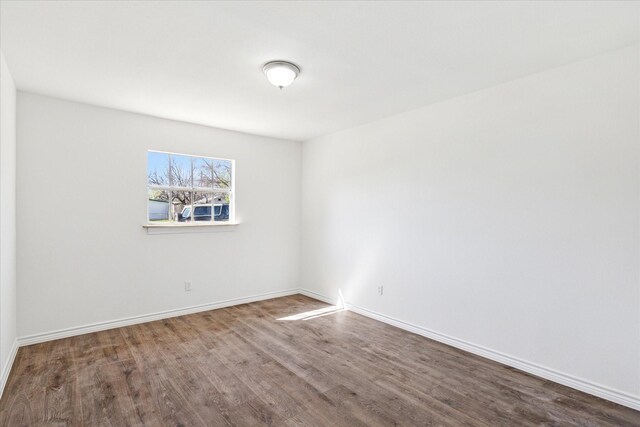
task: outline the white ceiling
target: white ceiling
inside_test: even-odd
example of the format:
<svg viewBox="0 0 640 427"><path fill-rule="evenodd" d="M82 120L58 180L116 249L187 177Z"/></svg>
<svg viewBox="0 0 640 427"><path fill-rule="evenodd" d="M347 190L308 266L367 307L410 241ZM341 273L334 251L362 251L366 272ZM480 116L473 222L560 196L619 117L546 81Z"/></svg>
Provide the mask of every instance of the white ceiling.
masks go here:
<svg viewBox="0 0 640 427"><path fill-rule="evenodd" d="M0 4L0 46L19 89L119 109L275 137L304 140L408 110L638 42L639 3L633 2L182 2L16 2L3 0ZM281 91L269 84L260 70L265 62L277 59L291 60L301 66L303 72L292 86Z"/></svg>

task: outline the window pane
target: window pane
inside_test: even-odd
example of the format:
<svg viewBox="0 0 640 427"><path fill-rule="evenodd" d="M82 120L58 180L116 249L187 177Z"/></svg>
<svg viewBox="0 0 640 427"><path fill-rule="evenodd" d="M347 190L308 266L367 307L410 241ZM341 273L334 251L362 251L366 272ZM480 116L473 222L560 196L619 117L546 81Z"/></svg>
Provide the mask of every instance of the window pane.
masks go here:
<svg viewBox="0 0 640 427"><path fill-rule="evenodd" d="M213 214L215 222L220 222L229 221L230 217L231 195L230 193L213 193Z"/></svg>
<svg viewBox="0 0 640 427"><path fill-rule="evenodd" d="M165 222L169 221L170 208L169 195L167 191L150 189L148 192L148 220L154 222Z"/></svg>
<svg viewBox="0 0 640 427"><path fill-rule="evenodd" d="M212 188L213 180L213 159L203 158L197 158L197 157L193 159L193 177L194 187L208 188Z"/></svg>
<svg viewBox="0 0 640 427"><path fill-rule="evenodd" d="M212 202L214 194L207 192L194 192L194 221L212 221Z"/></svg>
<svg viewBox="0 0 640 427"><path fill-rule="evenodd" d="M230 160L224 160L214 159L213 162L214 169L213 170L213 176L214 188L229 189L231 188L232 167Z"/></svg>
<svg viewBox="0 0 640 427"><path fill-rule="evenodd" d="M148 151L148 202L147 214L149 222L164 221L181 222L202 221L206 222L215 221L229 221L233 214L232 193L233 161L212 158Z"/></svg>
<svg viewBox="0 0 640 427"><path fill-rule="evenodd" d="M172 191L171 204L171 217L172 221L183 222L187 222L191 221L191 215L192 201L191 197L192 193L188 191Z"/></svg>
<svg viewBox="0 0 640 427"><path fill-rule="evenodd" d="M191 180L191 156L171 155L170 156L170 185L176 187L190 188L192 183Z"/></svg>
<svg viewBox="0 0 640 427"><path fill-rule="evenodd" d="M169 185L169 155L165 153L161 153L149 151L148 154L148 168L148 185L158 185L165 186Z"/></svg>

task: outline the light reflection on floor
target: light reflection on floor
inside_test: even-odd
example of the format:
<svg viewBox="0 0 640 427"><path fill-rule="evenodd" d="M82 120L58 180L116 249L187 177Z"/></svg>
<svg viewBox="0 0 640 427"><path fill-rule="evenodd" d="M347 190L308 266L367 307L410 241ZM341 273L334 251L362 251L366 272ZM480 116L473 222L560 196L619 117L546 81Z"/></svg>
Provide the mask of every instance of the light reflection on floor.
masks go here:
<svg viewBox="0 0 640 427"><path fill-rule="evenodd" d="M285 321L304 320L308 320L327 315L336 313L344 310L343 306L330 306L323 308L309 311L277 319L278 320Z"/></svg>

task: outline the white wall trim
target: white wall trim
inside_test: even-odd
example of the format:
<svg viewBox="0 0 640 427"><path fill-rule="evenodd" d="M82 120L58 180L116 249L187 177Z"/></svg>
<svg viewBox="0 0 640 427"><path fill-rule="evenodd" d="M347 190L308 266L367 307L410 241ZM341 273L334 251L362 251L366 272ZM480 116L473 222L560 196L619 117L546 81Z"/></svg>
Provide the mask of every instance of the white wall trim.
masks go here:
<svg viewBox="0 0 640 427"><path fill-rule="evenodd" d="M567 374L512 356L441 333L434 331L388 316L381 314L347 302L345 305L348 310L416 334L486 358L540 377L569 387L631 408L640 411L640 396L636 396ZM315 292L301 290L302 294L316 295ZM330 300L324 296L322 300Z"/></svg>
<svg viewBox="0 0 640 427"><path fill-rule="evenodd" d="M575 389L640 411L640 397L623 392L567 374L475 344L444 334L421 327L347 302L345 308L359 314L425 337L480 356ZM178 309L170 310L144 315L103 322L22 337L18 338L14 343L10 356L3 370L0 380L0 397L3 390L17 352L18 347L105 330L174 317L231 306L291 295L299 293L335 306L335 300L324 295L302 288L285 290L266 293L240 298L236 298Z"/></svg>
<svg viewBox="0 0 640 427"><path fill-rule="evenodd" d="M540 377L634 409L640 410L640 397L623 392L567 374L512 356L438 332L431 330L346 302L344 308L359 314L425 337L469 352ZM306 289L300 289L301 294L332 304L332 299L328 297Z"/></svg>
<svg viewBox="0 0 640 427"><path fill-rule="evenodd" d="M2 370L0 378L0 397L1 399L6 384L16 356L19 345L17 339L14 341L7 360Z"/></svg>
<svg viewBox="0 0 640 427"><path fill-rule="evenodd" d="M168 310L154 313L101 322L75 327L68 328L42 333L17 338L18 345L20 347L44 342L74 336L127 326L159 320L205 311L254 302L263 300L291 295L299 293L299 288L290 289L258 294L252 296L235 298L177 309Z"/></svg>
<svg viewBox="0 0 640 427"><path fill-rule="evenodd" d="M333 299L309 290L300 288L299 291L300 294L304 295L317 300L324 302L328 304L335 305L337 299Z"/></svg>

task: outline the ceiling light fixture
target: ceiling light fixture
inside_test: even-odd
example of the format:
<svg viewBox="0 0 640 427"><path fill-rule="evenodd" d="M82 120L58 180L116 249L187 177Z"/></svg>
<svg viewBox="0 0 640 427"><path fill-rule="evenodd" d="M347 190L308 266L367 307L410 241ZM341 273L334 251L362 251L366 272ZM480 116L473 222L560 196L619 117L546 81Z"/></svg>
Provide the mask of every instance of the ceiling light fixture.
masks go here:
<svg viewBox="0 0 640 427"><path fill-rule="evenodd" d="M297 77L300 73L300 68L292 63L284 61L272 61L265 64L263 68L263 71L271 84L280 88L281 89L290 85Z"/></svg>

